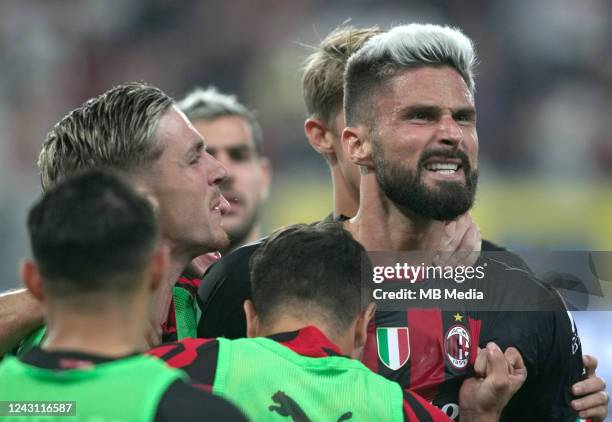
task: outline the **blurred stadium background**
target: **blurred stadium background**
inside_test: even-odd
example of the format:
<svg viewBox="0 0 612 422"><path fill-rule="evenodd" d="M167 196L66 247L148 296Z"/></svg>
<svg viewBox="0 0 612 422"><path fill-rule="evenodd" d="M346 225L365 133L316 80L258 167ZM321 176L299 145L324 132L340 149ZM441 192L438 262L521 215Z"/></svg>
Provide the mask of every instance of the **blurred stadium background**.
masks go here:
<svg viewBox="0 0 612 422"><path fill-rule="evenodd" d="M527 248L612 250L612 3L608 0L476 0L468 3L450 0L377 1L271 0L194 1L146 0L25 0L0 2L0 289L18 286L17 262L27 251L24 223L26 209L39 192L36 158L44 135L68 110L117 83L136 80L148 81L179 99L194 86L214 84L223 91L238 93L240 100L256 110L265 132L265 150L275 166L272 197L263 216L268 230L287 223L322 219L331 209L330 186L325 163L306 142L302 127L305 111L301 95L300 67L310 45L315 45L333 28L349 18L354 26L379 25L385 28L397 23L432 22L459 26L475 40L481 61L477 77L481 171L481 185L474 213L485 237L511 248ZM586 351L598 355L602 374L612 380L612 318L608 312L576 315Z"/></svg>

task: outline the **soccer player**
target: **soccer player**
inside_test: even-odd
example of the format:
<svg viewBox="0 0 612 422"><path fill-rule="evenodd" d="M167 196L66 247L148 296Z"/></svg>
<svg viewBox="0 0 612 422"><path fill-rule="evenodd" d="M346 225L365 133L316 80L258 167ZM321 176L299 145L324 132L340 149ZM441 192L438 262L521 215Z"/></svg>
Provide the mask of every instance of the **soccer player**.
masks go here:
<svg viewBox="0 0 612 422"><path fill-rule="evenodd" d="M168 262L168 246L159 244L160 234L154 212L148 200L135 192L127 182L107 171L92 170L66 179L52 188L33 206L28 215L28 227L34 260L26 260L22 265L22 277L31 294L42 303L48 329L47 340L42 348L34 348L19 359L8 355L0 364L0 401L15 403L23 401L38 401L34 411L30 410L31 419L64 420L68 415L66 406L54 416L37 415L40 405L55 407L52 402L71 402L72 414L83 420L178 421L215 420L245 420L238 410L223 400L197 389L185 382L183 373L163 365L156 359L139 353L147 349L146 333L153 304L152 295L163 285ZM56 411L60 410L59 403L55 403Z"/></svg>
<svg viewBox="0 0 612 422"><path fill-rule="evenodd" d="M469 210L473 204L478 174L476 117L473 73L476 57L471 41L459 31L448 27L414 24L395 28L371 38L348 61L345 76L344 111L347 126L341 137L350 158L360 169L360 207L355 217L345 223L345 228L353 233L367 250L427 250L429 242L444 230L444 221L453 219ZM505 417L518 420L574 420L577 416L570 407L570 386L580 379L582 371L581 350L575 327L555 292L551 291L548 299L553 309L530 312L445 312L434 309L429 310L409 309L404 312L380 312L374 321L378 332L388 332L387 327L405 327L409 329L412 361L391 365L379 361L377 353L385 345L372 339L363 358L369 366L406 387L411 386L455 418L460 413L457 404L457 384L469 366L474 339L479 343L495 340L500 347L515 346L520 350L529 373L526 383L505 408ZM547 289L530 278L527 272L512 268L497 261L489 260L486 275L487 286L491 295L521 306L524 311L539 303L531 299L547 295ZM452 345L453 332L463 338L458 349Z"/></svg>
<svg viewBox="0 0 612 422"><path fill-rule="evenodd" d="M344 420L420 420L449 421L448 417L417 395L372 372L355 359L361 355L366 340L369 321L374 313L373 304L361 300L361 261L364 249L339 223L327 222L314 225L295 225L278 231L269 237L252 257L252 282L253 298L245 302L248 339L188 339L153 349L150 353L166 360L168 364L185 370L195 382L232 401L254 420L273 420L288 417L295 421ZM476 369L480 377L467 380L461 390L464 420L495 421L511 395L520 387L526 376L520 354L511 347L504 353L492 342L479 355Z"/></svg>
<svg viewBox="0 0 612 422"><path fill-rule="evenodd" d="M340 110L343 88L338 82L349 54L357 50L365 40L381 31L377 29L353 31L349 28L336 31L323 41L321 50L315 51L309 60L304 80L304 91L311 117L305 124L307 134L315 147L327 156L331 166L334 185L334 201L336 214L354 212L351 192L360 191L352 188L360 179L355 180L357 166L348 163L348 153L340 146L339 135L344 124L344 117ZM258 246L253 245L242 248L227 256L211 268L205 279L206 283L214 283L218 286L210 295L203 297L204 309L199 332L204 335L218 335L241 336L244 331L243 315L238 309L240 299L249 297L248 273L245 269L248 258ZM603 380L594 376L594 366L589 369L590 379L574 385L575 394L591 394L571 404L577 410L582 410L581 415L598 417L604 419L607 412L607 396L604 391ZM377 357L376 340L372 337L369 354L371 367L386 372L393 379L398 379L405 385L414 385L414 379L420 378L419 382L429 382L428 368L423 367L411 378L409 367L420 358L412 358L398 371L389 371ZM444 355L442 350L438 355L440 365L430 374L438 379L431 384L438 385L445 378ZM410 343L415 345L412 350L423 350L432 339L419 342L419 336L411 335ZM456 402L439 402L452 417L457 415ZM371 234L371 229L382 222L375 221L370 227L361 227L365 239ZM578 339L564 320L558 321L564 329L571 330L564 336ZM416 312L424 321L434 321L427 312ZM499 249L484 241L483 250L494 250ZM554 327L544 327L545 332L554 333ZM398 233L399 226L388 229ZM416 332L424 335L425 329L420 329ZM371 197L370 202L376 203L378 199ZM438 230L434 237L445 233ZM509 337L509 331L501 335ZM347 164L343 171L341 163ZM565 402L569 399L565 397L560 400ZM398 323L392 319L388 323ZM447 368L451 373L454 368ZM498 328L499 333L505 329ZM406 325L405 317L402 325ZM458 316L465 320L465 316Z"/></svg>
<svg viewBox="0 0 612 422"><path fill-rule="evenodd" d="M196 88L177 104L190 120L195 128L204 138L207 144L207 151L225 167L227 175L220 186L223 196L231 203L231 209L222 217L222 224L230 239L230 245L219 252L224 254L261 237L260 219L261 207L269 192L271 169L269 160L262 155L263 136L261 128L253 113L238 101L234 95L228 95L220 92L213 87L205 89Z"/></svg>
<svg viewBox="0 0 612 422"><path fill-rule="evenodd" d="M225 254L245 244L261 238L260 216L262 205L268 196L271 176L271 166L269 160L262 155L263 133L254 113L238 102L235 96L222 93L213 87L205 89L196 88L177 104L193 124L195 128L207 142L207 151L223 164L228 174L220 186L223 195L231 203L231 209L222 217L222 226L229 236L230 244L219 253ZM192 281L194 298L202 276L210 264L219 258L220 254L215 252L203 255L195 259L188 268L187 274Z"/></svg>
<svg viewBox="0 0 612 422"><path fill-rule="evenodd" d="M203 139L170 97L156 87L135 83L116 87L88 101L64 117L48 134L39 157L42 187L44 192L62 179L78 170L93 167L107 167L125 171L135 185L156 204L162 232L162 241L170 250L169 270L156 296L155 314L152 318L151 342L158 345L160 332L163 324L168 338L176 337L176 327L169 326L166 321L170 312L170 322L192 320L190 324L180 324L188 331L179 337L195 335L195 310L187 304L180 309L187 316L175 315L172 294L175 283L190 261L201 254L226 248L230 241L221 226L222 215L229 211L230 205L221 195L219 185L226 176L225 168L208 153ZM0 353L10 349L34 327L40 326L42 319L39 303L26 292L0 297Z"/></svg>

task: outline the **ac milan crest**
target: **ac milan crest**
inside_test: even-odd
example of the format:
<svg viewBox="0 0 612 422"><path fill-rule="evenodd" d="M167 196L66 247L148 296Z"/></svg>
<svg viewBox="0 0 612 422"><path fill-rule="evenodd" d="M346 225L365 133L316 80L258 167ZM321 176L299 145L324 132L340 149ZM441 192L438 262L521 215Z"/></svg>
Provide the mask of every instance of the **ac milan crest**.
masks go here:
<svg viewBox="0 0 612 422"><path fill-rule="evenodd" d="M468 366L470 349L470 336L466 328L460 325L453 325L447 332L445 338L445 347L446 357L453 367L457 369L462 369Z"/></svg>

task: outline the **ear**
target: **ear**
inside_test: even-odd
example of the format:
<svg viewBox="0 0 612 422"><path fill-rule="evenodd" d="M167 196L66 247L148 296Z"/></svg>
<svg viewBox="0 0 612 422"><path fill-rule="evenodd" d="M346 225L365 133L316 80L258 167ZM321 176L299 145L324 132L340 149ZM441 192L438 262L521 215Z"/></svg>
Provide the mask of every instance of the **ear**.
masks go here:
<svg viewBox="0 0 612 422"><path fill-rule="evenodd" d="M259 160L260 170L261 168L260 187L260 200L265 200L269 197L270 184L272 173L272 168L269 159L265 157L261 157Z"/></svg>
<svg viewBox="0 0 612 422"><path fill-rule="evenodd" d="M146 182L144 178L135 178L131 181L133 182L133 186L138 193L147 199L153 208L156 215L159 208L159 203L156 197L150 187Z"/></svg>
<svg viewBox="0 0 612 422"><path fill-rule="evenodd" d="M371 168L373 167L371 147L371 142L367 136L367 129L363 126L359 126L357 127L346 127L342 133L341 140L344 151L346 151L349 158L354 164Z"/></svg>
<svg viewBox="0 0 612 422"><path fill-rule="evenodd" d="M243 308L246 316L247 332L247 337L250 338L257 337L259 330L259 321L253 303L250 299L246 299L243 305Z"/></svg>
<svg viewBox="0 0 612 422"><path fill-rule="evenodd" d="M333 165L337 160L334 149L333 142L333 136L330 136L331 132L330 130L324 122L320 120L312 118L308 118L304 124L305 133L311 145L316 151L322 155Z"/></svg>
<svg viewBox="0 0 612 422"><path fill-rule="evenodd" d="M44 300L44 291L41 278L40 273L36 265L33 261L28 259L23 259L20 265L20 276L24 284L29 291L37 300L42 301Z"/></svg>
<svg viewBox="0 0 612 422"><path fill-rule="evenodd" d="M368 327L370 322L374 316L376 307L374 303L370 303L366 308L360 312L357 318L355 323L354 340L353 351L354 349L354 358L360 358L362 354L367 338L368 332Z"/></svg>
<svg viewBox="0 0 612 422"><path fill-rule="evenodd" d="M160 244L157 249L154 253L150 266L150 291L154 292L158 289L165 279L167 272L169 264L169 250L167 245Z"/></svg>

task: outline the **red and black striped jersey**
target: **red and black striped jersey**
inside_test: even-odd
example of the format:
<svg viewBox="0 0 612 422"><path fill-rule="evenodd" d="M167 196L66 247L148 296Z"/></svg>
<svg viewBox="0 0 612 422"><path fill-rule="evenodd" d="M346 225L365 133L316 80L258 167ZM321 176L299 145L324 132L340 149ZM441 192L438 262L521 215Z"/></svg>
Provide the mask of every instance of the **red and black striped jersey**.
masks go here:
<svg viewBox="0 0 612 422"><path fill-rule="evenodd" d="M558 295L538 281L526 270L524 262L515 255L505 252L509 256L502 262L492 262L487 269L485 282L495 285L494 292L508 303L516 299L523 303L530 294L549 294L558 310L514 312L509 311L469 312L443 311L439 309L420 310L416 309L399 312L377 311L371 328L364 362L372 369L385 376L416 392L442 409L450 416L456 418L458 414L457 396L462 382L470 373L478 346L483 347L491 340L504 349L510 346L518 348L529 371L527 381L506 407L502 420L574 421L577 417L570 406L572 385L582 377L582 355L579 338L574 325ZM241 247L213 264L205 274L198 293L202 315L198 328L198 336L237 338L246 336L246 325L242 304L251 294L250 285L249 258L260 245L261 241ZM391 338L394 349L387 347L388 357L379 355L385 351L379 344L377 331L388 336L397 335L396 339ZM482 251L503 251L503 249L483 240ZM391 332L391 328L406 328Z"/></svg>
<svg viewBox="0 0 612 422"><path fill-rule="evenodd" d="M184 339L183 341L162 345L147 352L164 360L168 365L184 370L190 377L193 385L210 392L215 378L219 349L219 342L215 339ZM330 356L342 356L339 348L334 344L316 327L310 326L297 331L277 334L267 337L276 341L298 354L305 356L319 358ZM403 412L405 421L441 421L448 422L449 418L417 394L407 389L404 392Z"/></svg>

